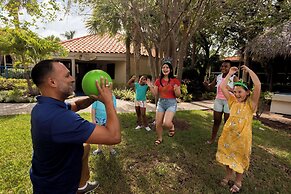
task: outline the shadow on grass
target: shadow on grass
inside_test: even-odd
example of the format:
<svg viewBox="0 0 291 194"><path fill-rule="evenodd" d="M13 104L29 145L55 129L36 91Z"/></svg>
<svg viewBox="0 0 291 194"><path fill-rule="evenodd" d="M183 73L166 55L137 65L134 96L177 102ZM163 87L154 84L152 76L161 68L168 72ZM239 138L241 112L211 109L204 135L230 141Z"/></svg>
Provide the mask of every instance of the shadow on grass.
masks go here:
<svg viewBox="0 0 291 194"><path fill-rule="evenodd" d="M116 156L112 156L110 155L106 157L104 154L97 155L94 161L95 165L92 170L95 172L94 177L93 175L94 180L98 180L100 184L100 186L98 190L97 191L98 193L102 192L103 193L125 193L129 194L132 193L130 188L122 171L122 167Z"/></svg>
<svg viewBox="0 0 291 194"><path fill-rule="evenodd" d="M228 188L223 188L218 184L224 176L224 167L216 162L215 157L217 146L217 142L211 145L205 144L206 140L210 137L212 125L212 113L204 111L183 111L177 113L175 117L176 133L172 138L167 136L167 131L164 131L162 144L155 146L156 134L154 130L148 132L143 129L135 130L136 118L134 113L119 115L122 128L122 142L116 146L119 150L119 154L116 161L96 159L95 169L97 180L100 180L101 186L99 193L229 193ZM290 180L290 157L286 160L282 160L269 152L258 145L263 140L257 140L256 137L265 138L269 145L275 146L279 149L286 149L291 145L280 145L279 141L284 142L288 141L288 136L280 133L276 136L276 132L268 130L263 135L255 131L253 147L253 152L251 159L250 169L245 173L242 193L288 193L288 187ZM148 113L149 117L154 118L154 113Z"/></svg>

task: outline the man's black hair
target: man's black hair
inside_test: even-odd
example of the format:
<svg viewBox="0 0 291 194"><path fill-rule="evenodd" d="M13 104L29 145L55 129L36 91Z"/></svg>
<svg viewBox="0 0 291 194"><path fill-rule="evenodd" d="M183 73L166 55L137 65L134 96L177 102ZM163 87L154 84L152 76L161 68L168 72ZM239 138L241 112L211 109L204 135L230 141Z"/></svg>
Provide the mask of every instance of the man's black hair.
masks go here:
<svg viewBox="0 0 291 194"><path fill-rule="evenodd" d="M35 85L38 87L43 83L43 79L50 73L52 72L53 68L53 63L56 62L60 62L57 60L45 60L41 61L34 66L31 71L31 77Z"/></svg>

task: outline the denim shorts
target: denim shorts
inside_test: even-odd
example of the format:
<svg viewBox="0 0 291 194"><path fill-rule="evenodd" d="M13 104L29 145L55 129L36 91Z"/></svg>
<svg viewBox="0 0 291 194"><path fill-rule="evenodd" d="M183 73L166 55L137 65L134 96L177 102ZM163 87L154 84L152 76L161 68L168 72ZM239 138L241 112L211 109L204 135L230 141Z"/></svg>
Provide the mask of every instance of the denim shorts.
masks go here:
<svg viewBox="0 0 291 194"><path fill-rule="evenodd" d="M176 112L177 106L177 102L175 98L165 99L166 98L161 98L158 100L157 107L156 111L159 112L164 112L168 111L172 112Z"/></svg>
<svg viewBox="0 0 291 194"><path fill-rule="evenodd" d="M230 113L228 105L227 100L219 99L215 99L214 104L214 111L219 112Z"/></svg>

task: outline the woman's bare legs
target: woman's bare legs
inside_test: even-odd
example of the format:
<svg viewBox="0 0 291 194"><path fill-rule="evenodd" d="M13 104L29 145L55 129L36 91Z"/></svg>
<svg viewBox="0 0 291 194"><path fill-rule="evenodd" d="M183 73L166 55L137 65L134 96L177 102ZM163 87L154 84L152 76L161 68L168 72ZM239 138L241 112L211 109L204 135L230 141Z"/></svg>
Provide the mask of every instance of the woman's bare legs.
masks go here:
<svg viewBox="0 0 291 194"><path fill-rule="evenodd" d="M163 127L163 121L165 113L166 112L156 112L156 116L155 120L156 124L157 140L158 140L162 141L163 137L162 139Z"/></svg>
<svg viewBox="0 0 291 194"><path fill-rule="evenodd" d="M174 136L175 132L174 123L173 125L173 120L175 113L175 112L166 111L165 114L163 122L163 127L167 127L165 128L169 129L169 136L172 136L170 137Z"/></svg>
<svg viewBox="0 0 291 194"><path fill-rule="evenodd" d="M213 113L213 117L214 121L212 129L212 134L211 139L207 141L208 144L212 144L215 141L217 134L218 131L221 123L222 118L222 114L224 113L215 111Z"/></svg>

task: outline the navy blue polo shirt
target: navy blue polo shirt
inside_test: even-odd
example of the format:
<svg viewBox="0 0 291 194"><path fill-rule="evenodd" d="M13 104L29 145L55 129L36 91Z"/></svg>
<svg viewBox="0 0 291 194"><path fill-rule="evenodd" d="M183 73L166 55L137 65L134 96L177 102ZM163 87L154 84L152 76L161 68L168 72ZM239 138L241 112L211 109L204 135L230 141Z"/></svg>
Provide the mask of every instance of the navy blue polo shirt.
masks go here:
<svg viewBox="0 0 291 194"><path fill-rule="evenodd" d="M76 113L70 110L70 106L63 102L49 97L40 96L36 98L38 102L33 109L31 113L31 132L33 147L32 166L30 172L30 176L33 186L34 193L65 194L76 193L80 181L81 173L83 150L83 144L89 137L95 128L95 124L89 122L82 118Z"/></svg>

